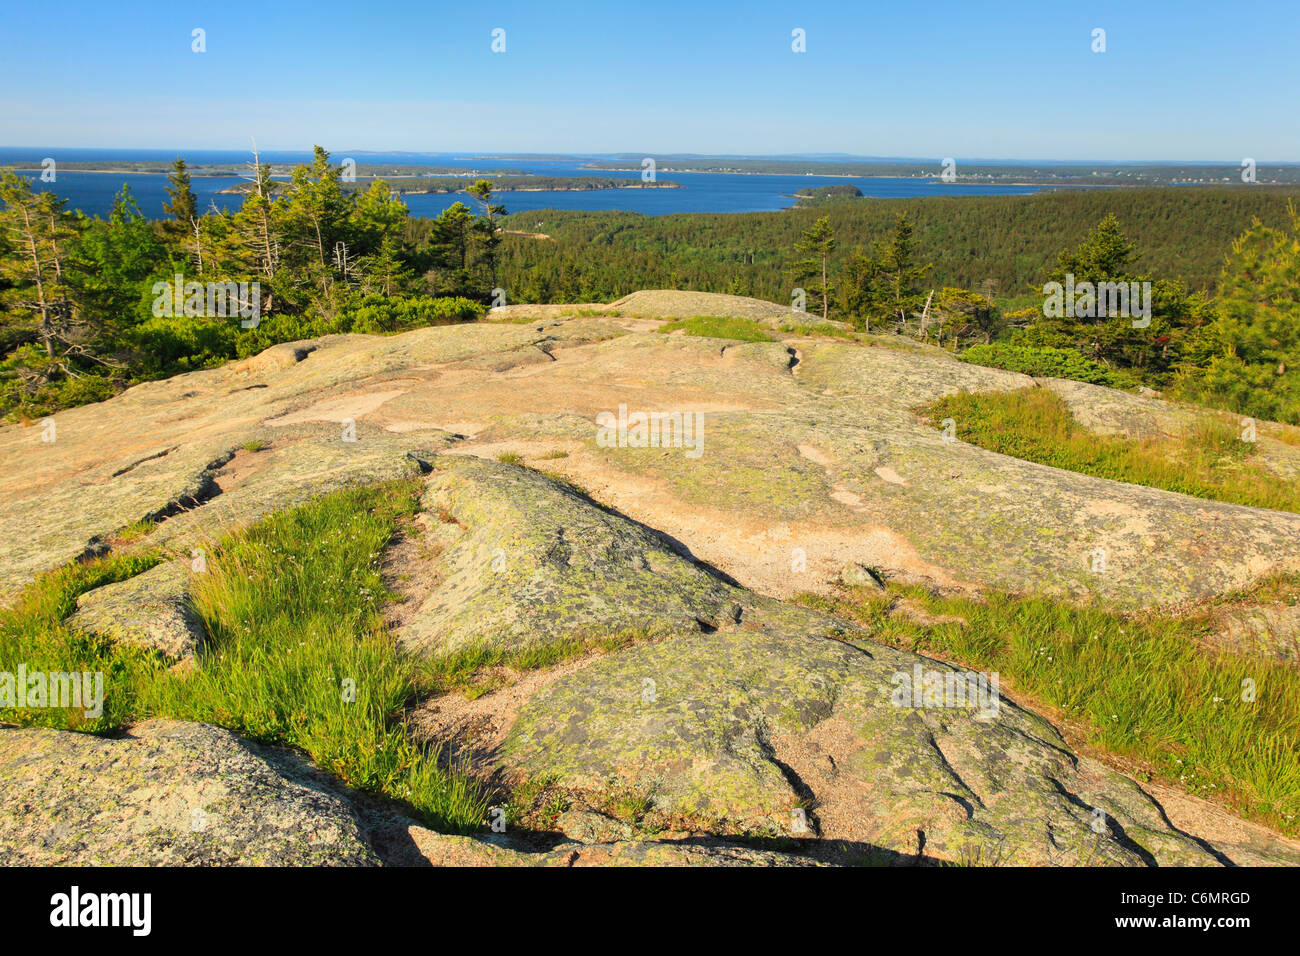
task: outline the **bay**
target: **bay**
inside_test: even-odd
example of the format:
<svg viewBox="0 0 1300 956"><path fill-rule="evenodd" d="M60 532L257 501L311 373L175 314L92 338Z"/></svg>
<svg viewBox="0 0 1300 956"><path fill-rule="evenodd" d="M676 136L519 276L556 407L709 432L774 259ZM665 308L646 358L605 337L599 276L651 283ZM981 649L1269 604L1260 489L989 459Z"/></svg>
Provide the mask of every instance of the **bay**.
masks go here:
<svg viewBox="0 0 1300 956"><path fill-rule="evenodd" d="M857 186L865 196L889 198L946 195L962 197L1035 193L1050 187L1017 185L955 185L924 178L772 175L729 173L659 172L659 179L679 183L682 188L577 190L508 191L498 194L510 213L552 209L596 211L623 210L649 215L778 211L795 204L794 193L799 189L848 183ZM119 190L126 184L145 215L163 219L167 177L159 173L118 173L58 170L55 183L40 183L38 171L23 171L36 188L51 189L87 215L106 217ZM640 170L614 171L587 169L587 162L608 157L518 158L452 153L357 153L351 155L360 164L428 165L481 171L516 170L549 177L617 177L639 182ZM166 150L127 150L0 148L0 167L17 163L38 163L47 156L61 162L171 161L178 152ZM243 200L239 195L220 192L242 181L239 176L194 176L191 183L201 209L236 210ZM414 216L434 217L457 201L475 205L465 194L409 194L402 197ZM235 151L189 150L180 152L191 163L248 163L249 153ZM260 158L274 164L307 162L309 153L267 151ZM332 160L340 162L350 154L335 153Z"/></svg>

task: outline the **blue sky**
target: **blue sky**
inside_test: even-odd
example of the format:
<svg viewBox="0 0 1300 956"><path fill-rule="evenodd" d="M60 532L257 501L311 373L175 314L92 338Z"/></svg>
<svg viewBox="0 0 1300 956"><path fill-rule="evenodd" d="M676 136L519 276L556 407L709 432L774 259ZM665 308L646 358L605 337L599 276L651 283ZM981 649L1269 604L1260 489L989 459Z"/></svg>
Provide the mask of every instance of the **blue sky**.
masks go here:
<svg viewBox="0 0 1300 956"><path fill-rule="evenodd" d="M361 150L783 154L826 151L878 156L1123 160L1300 161L1300 3L1257 0L1248 3L1142 0L1121 3L1037 2L767 2L525 3L351 2L187 4L67 0L11 5L0 24L0 145L240 149L253 137L266 149L304 149L317 142L336 152ZM206 30L207 53L191 52L191 29ZM791 52L791 30L806 30L807 53ZM491 30L506 30L506 53L491 52ZM1092 30L1106 29L1106 53L1092 53Z"/></svg>

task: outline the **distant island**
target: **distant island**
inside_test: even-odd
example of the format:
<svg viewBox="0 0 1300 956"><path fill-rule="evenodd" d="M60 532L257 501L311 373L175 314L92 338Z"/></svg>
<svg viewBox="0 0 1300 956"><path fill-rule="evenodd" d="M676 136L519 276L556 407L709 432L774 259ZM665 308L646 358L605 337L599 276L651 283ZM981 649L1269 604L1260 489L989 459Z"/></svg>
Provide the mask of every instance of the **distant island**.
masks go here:
<svg viewBox="0 0 1300 956"><path fill-rule="evenodd" d="M352 170L358 178L403 177L440 177L485 178L499 176L528 176L523 169L483 169L443 166L376 164L357 163ZM97 161L59 161L58 169L76 172L127 174L170 174L173 170L173 161L141 160L101 160ZM192 177L221 177L249 175L249 162L237 163L187 163L187 170ZM267 163L274 178L289 178L298 163ZM40 163L28 161L7 164L16 171L32 171L43 169Z"/></svg>
<svg viewBox="0 0 1300 956"><path fill-rule="evenodd" d="M857 186L848 183L819 187L808 187L797 190L794 195L797 199L796 208L808 206L826 202L850 199L863 198L864 194Z"/></svg>
<svg viewBox="0 0 1300 956"><path fill-rule="evenodd" d="M945 163L804 160L674 157L655 157L657 171L679 173L710 173L861 178L913 178L939 181L935 185L989 184L996 185L1117 186L1212 185L1243 184L1243 164L1151 163L1116 164L1052 163L1030 165L966 163L959 159L949 167L951 178L944 180ZM1300 185L1300 164L1260 164L1253 169L1254 183L1276 185ZM613 160L591 161L587 168L604 171L639 171L642 158L629 156Z"/></svg>
<svg viewBox="0 0 1300 956"><path fill-rule="evenodd" d="M479 179L490 179L496 192L562 192L633 188L681 188L679 183L661 180L652 182L610 176L540 176L516 169L498 169L492 170L439 166L359 164L351 169L356 179L344 182L345 188L363 189L376 180L385 180L394 194L446 194L464 191L467 185ZM62 171L106 174L134 174L155 175L172 173L172 162L142 161L70 161L58 163ZM250 175L247 163L208 164L199 163L187 166L191 177L225 177ZM275 184L286 183L292 175L294 164L273 164L268 164ZM218 194L242 195L249 191L251 185L245 181L219 190ZM36 171L42 168L38 162L11 164L14 171Z"/></svg>
<svg viewBox="0 0 1300 956"><path fill-rule="evenodd" d="M385 181L394 195L447 194L465 191L476 179L490 178L494 192L550 192L591 191L632 188L681 188L679 183L669 181L643 182L639 180L610 177L553 177L522 174L502 176L421 176L407 177L408 181L395 181L386 177L359 177L355 182L343 183L345 190L364 190L377 181ZM251 183L243 182L218 190L219 194L247 194L252 187ZM272 188L277 188L287 184L287 179L277 179Z"/></svg>

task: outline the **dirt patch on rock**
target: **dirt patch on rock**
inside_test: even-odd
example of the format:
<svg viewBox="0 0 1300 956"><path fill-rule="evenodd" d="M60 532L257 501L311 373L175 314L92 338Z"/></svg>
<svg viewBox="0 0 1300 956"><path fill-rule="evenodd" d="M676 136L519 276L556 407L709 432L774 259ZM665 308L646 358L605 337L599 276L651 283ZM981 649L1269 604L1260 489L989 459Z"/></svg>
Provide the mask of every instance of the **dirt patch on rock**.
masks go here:
<svg viewBox="0 0 1300 956"><path fill-rule="evenodd" d="M416 739L441 749L442 760L449 764L465 766L474 777L492 786L506 789L514 780L500 762L501 747L522 706L539 691L561 678L587 667L604 654L590 653L553 667L523 672L504 667L494 668L488 677L501 682L503 686L472 699L460 691L453 691L423 700L409 718L411 730Z"/></svg>

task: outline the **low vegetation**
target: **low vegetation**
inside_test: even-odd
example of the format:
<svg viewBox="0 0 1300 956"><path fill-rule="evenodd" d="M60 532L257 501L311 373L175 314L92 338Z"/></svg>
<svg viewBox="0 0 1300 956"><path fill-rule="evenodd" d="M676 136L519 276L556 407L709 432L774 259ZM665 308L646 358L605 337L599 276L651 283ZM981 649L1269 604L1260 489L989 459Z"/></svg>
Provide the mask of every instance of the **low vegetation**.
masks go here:
<svg viewBox="0 0 1300 956"><path fill-rule="evenodd" d="M885 594L866 588L847 589L834 597L803 595L798 601L869 628L875 640L982 671L998 673L1002 691L1018 703L1061 716L1066 730L1091 747L1118 757L1141 779L1157 778L1293 835L1300 835L1300 671L1294 665L1209 650L1200 638L1201 619L1150 614L1131 616L1042 597L987 594L980 600L936 595L922 588L890 584ZM924 613L905 613L908 606Z"/></svg>
<svg viewBox="0 0 1300 956"><path fill-rule="evenodd" d="M1073 348L1057 348L1046 346L1032 347L1001 342L971 346L960 353L959 358L965 362L1017 372L1036 377L1054 377L1118 388L1131 388L1139 383L1134 377L1087 358Z"/></svg>
<svg viewBox="0 0 1300 956"><path fill-rule="evenodd" d="M415 743L405 730L404 713L419 683L415 663L399 654L383 623L382 608L389 595L379 571L380 555L400 523L414 513L418 499L414 483L395 483L331 494L226 537L212 551L206 574L195 576L192 595L210 639L198 665L190 673L172 671L157 653L121 646L70 629L62 623L82 591L141 572L159 559L156 555L116 557L71 566L42 577L0 621L0 667L105 672L106 709L100 718L86 721L79 711L53 709L6 711L0 717L11 722L108 733L136 720L160 717L215 723L256 741L301 748L321 767L351 786L400 800L438 830L464 832L481 825L487 801L463 773L439 766L438 755Z"/></svg>
<svg viewBox="0 0 1300 956"><path fill-rule="evenodd" d="M750 319L710 316L698 316L665 323L657 331L664 333L681 332L688 335L730 339L748 342L766 342L775 340L767 328Z"/></svg>
<svg viewBox="0 0 1300 956"><path fill-rule="evenodd" d="M25 709L0 709L0 722L91 732L110 732L138 717L137 690L166 666L159 653L126 646L66 626L64 621L75 610L77 597L87 591L141 574L160 562L159 554L144 551L75 563L42 575L25 590L13 606L0 610L0 671L16 674L21 665L29 672L66 673L76 672L103 673L104 710L98 717L87 717L83 709L54 707Z"/></svg>
<svg viewBox="0 0 1300 956"><path fill-rule="evenodd" d="M1137 439L1094 433L1084 428L1073 416L1059 395L1047 388L1032 387L1010 392L954 394L920 410L936 428L948 417L955 421L957 439L1003 454L1070 471L1226 502L1300 513L1300 486L1252 462L1259 445L1244 440L1237 421L1207 412L1180 436Z"/></svg>
<svg viewBox="0 0 1300 956"><path fill-rule="evenodd" d="M506 670L518 672L553 667L586 654L608 653L653 639L655 635L631 631L619 632L570 636L562 640L512 649L482 645L466 647L450 653L437 655L426 660L420 669L423 686L432 693L456 691L472 700L504 685L507 680Z"/></svg>

